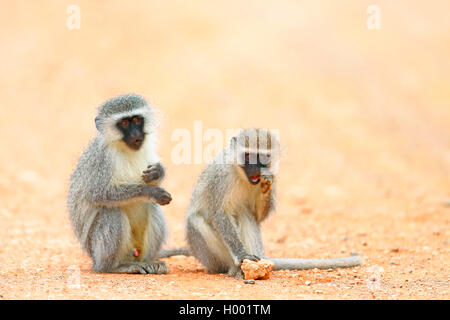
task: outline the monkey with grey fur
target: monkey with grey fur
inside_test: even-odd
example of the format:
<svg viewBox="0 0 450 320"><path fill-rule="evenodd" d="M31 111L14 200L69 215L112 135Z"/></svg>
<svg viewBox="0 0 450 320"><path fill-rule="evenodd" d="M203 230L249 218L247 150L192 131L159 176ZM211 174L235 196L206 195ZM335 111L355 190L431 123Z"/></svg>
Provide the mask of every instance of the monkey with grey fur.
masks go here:
<svg viewBox="0 0 450 320"><path fill-rule="evenodd" d="M170 194L159 186L164 174L164 168L159 162L155 144L155 119L153 110L142 96L132 94L115 97L103 103L99 108L95 122L98 133L81 156L71 177L67 205L74 232L82 247L91 257L94 271L113 273L127 273L158 274L168 272L165 263L156 259L167 234L167 227L160 205L167 205L171 200Z"/></svg>
<svg viewBox="0 0 450 320"><path fill-rule="evenodd" d="M256 261L264 257L264 250L260 230L260 224L275 208L275 173L278 168L279 143L275 136L269 131L260 129L246 129L232 139L230 145L218 155L204 170L199 177L193 191L192 197L186 215L186 233L188 249L168 250L164 252L164 256L179 254L190 254L196 257L206 268L211 273L226 273L240 279L243 275L240 267L244 259L248 259ZM307 259L267 258L274 262L274 270L286 269L295 270L317 268L327 268L350 267L359 265L363 262L358 254L348 257L329 259Z"/></svg>

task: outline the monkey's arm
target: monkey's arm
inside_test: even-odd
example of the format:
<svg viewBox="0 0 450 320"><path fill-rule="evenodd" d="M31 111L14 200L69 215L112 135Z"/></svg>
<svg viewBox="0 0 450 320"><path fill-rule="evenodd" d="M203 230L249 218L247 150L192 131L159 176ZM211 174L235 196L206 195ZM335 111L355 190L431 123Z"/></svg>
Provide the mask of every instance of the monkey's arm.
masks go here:
<svg viewBox="0 0 450 320"><path fill-rule="evenodd" d="M120 206L140 199L144 201L154 201L162 205L168 204L171 200L171 197L169 193L163 189L158 187L138 184L122 184L120 185L115 185L109 186L101 191L93 192L91 195L91 199L95 204L105 206Z"/></svg>
<svg viewBox="0 0 450 320"><path fill-rule="evenodd" d="M235 229L228 216L225 212L217 210L213 215L212 220L213 225L220 234L222 238L230 250L231 253L240 265L244 259L248 259L258 261L259 257L247 253Z"/></svg>
<svg viewBox="0 0 450 320"><path fill-rule="evenodd" d="M352 267L361 265L363 262L361 255L356 254L348 257L337 258L323 259L302 259L280 258L267 258L274 263L274 270L301 270L318 268L319 269L328 269L341 268Z"/></svg>
<svg viewBox="0 0 450 320"><path fill-rule="evenodd" d="M143 173L142 177L145 183L152 186L159 185L165 175L165 170L164 166L160 163L158 161L158 163L150 165L147 168Z"/></svg>
<svg viewBox="0 0 450 320"><path fill-rule="evenodd" d="M261 184L261 191L258 195L256 199L255 207L256 213L255 217L258 222L260 222L265 219L272 210L274 210L276 202L275 197L275 181L273 176L262 176L260 186Z"/></svg>

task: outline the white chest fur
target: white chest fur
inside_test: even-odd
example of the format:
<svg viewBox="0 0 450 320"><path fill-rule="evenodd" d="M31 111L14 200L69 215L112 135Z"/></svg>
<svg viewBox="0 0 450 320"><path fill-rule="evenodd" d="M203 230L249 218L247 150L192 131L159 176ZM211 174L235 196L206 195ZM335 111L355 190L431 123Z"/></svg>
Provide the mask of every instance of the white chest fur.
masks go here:
<svg viewBox="0 0 450 320"><path fill-rule="evenodd" d="M142 147L138 151L131 150L126 147L120 146L114 150L115 154L112 159L115 159L113 166L113 178L112 176L113 183L142 183L142 174L148 165L157 163L159 159L157 155L153 143L147 138Z"/></svg>
<svg viewBox="0 0 450 320"><path fill-rule="evenodd" d="M250 184L246 179L237 179L234 184L232 188L225 201L225 211L229 213L234 216L238 216L242 213L246 213L253 214L254 212L256 198L259 191L260 190L259 185L255 186Z"/></svg>

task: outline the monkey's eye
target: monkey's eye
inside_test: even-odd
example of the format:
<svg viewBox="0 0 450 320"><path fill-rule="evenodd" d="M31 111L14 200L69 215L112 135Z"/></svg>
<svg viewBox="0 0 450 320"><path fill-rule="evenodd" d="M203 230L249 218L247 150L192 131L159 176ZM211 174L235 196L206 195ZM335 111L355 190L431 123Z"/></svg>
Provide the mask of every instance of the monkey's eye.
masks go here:
<svg viewBox="0 0 450 320"><path fill-rule="evenodd" d="M141 124L142 120L143 119L139 117L135 117L132 119L135 124L137 125Z"/></svg>
<svg viewBox="0 0 450 320"><path fill-rule="evenodd" d="M266 168L270 166L270 154L258 154L258 166L261 168Z"/></svg>
<svg viewBox="0 0 450 320"><path fill-rule="evenodd" d="M128 119L124 119L120 121L120 126L122 127L126 127L128 126L130 121Z"/></svg>

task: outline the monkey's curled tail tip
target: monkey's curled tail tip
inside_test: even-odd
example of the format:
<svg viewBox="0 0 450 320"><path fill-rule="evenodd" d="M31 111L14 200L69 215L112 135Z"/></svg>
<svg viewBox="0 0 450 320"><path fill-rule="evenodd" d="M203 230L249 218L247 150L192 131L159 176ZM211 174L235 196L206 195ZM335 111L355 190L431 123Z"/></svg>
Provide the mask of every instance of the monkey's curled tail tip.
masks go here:
<svg viewBox="0 0 450 320"><path fill-rule="evenodd" d="M354 266L359 266L364 264L364 260L362 256L358 253L353 252L351 253L351 257L353 257L354 261Z"/></svg>
<svg viewBox="0 0 450 320"><path fill-rule="evenodd" d="M158 255L159 258L165 258L177 255L191 256L187 248L179 248L175 249L162 249Z"/></svg>
<svg viewBox="0 0 450 320"><path fill-rule="evenodd" d="M356 257L360 257L362 260L362 256L358 253L356 252L352 252L351 255L352 256Z"/></svg>

